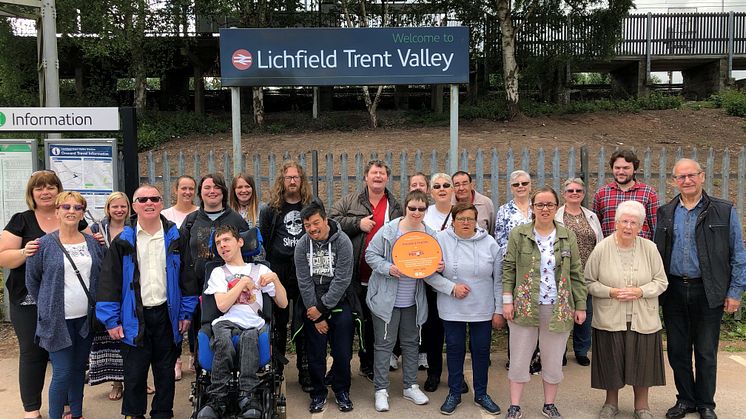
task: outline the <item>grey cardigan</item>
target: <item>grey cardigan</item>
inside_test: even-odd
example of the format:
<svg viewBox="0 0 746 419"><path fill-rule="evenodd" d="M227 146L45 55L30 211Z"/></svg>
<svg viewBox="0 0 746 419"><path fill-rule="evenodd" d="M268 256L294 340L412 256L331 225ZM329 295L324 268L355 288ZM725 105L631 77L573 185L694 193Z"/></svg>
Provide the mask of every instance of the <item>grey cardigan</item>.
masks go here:
<svg viewBox="0 0 746 419"><path fill-rule="evenodd" d="M392 247L397 238L398 227L401 218L397 218L384 225L375 235L368 246L365 255L366 262L370 265L372 272L368 285L366 302L372 313L384 321L386 325L390 322L394 307L399 279L391 276L388 271L393 264L392 253ZM418 329L427 321L428 309L425 293L425 284L421 281L417 281L415 293L416 315ZM445 294L450 294L456 284L436 272L430 276L422 279L436 290ZM432 236L437 236L435 231L425 225L426 232Z"/></svg>
<svg viewBox="0 0 746 419"><path fill-rule="evenodd" d="M62 350L72 345L65 319L64 284L64 264L65 256L54 238L59 236L60 232L56 231L45 235L41 238L38 252L26 260L26 286L29 293L37 303L38 313L36 331L36 340L39 346L50 352ZM83 233L92 259L91 274L89 280L91 293L95 302L95 292L105 248L90 235ZM79 333L84 339L89 333L89 322L85 322Z"/></svg>

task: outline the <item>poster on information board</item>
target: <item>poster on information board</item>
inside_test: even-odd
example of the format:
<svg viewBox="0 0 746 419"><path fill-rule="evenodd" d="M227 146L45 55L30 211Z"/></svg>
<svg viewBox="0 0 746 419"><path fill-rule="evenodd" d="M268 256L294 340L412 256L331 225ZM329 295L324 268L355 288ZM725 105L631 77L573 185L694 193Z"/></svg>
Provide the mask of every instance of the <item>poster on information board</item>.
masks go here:
<svg viewBox="0 0 746 419"><path fill-rule="evenodd" d="M100 221L104 216L104 205L109 194L115 190L117 172L117 161L116 156L117 144L115 139L55 139L45 141L45 151L46 167L56 173L60 179L64 189L80 192L86 200L89 213L87 217L89 223Z"/></svg>
<svg viewBox="0 0 746 419"><path fill-rule="evenodd" d="M31 175L37 168L38 161L36 140L30 139L1 139L0 144L0 185L3 185L0 189L0 229L5 227L13 214L27 210L26 195L26 186Z"/></svg>

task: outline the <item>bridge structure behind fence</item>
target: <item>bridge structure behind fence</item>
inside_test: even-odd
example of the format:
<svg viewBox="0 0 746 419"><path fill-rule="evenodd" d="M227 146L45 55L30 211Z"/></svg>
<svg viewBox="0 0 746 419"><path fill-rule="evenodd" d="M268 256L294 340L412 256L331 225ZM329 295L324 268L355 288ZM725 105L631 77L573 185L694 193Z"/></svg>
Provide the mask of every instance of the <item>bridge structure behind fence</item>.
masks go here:
<svg viewBox="0 0 746 419"><path fill-rule="evenodd" d="M240 166L243 172L254 177L257 187L255 192L262 203L268 201L270 188L277 177L283 161L292 157L303 166L311 184L315 184L318 195L329 207L342 196L362 187L364 180L364 169L369 159L383 159L392 170L388 186L398 199L403 200L407 192L409 176L417 172L431 174L446 171L451 157L446 153L416 151L412 153L404 150L399 152L387 151L381 154L374 152L369 155L340 153L321 154L313 151L292 155L258 154L244 155ZM476 190L491 198L496 208L511 199L508 174L519 168L531 174L534 189L547 184L558 191L567 178L582 177L586 183L588 205L598 187L612 180L608 162L613 149L585 146L580 148L520 149L462 150L458 157L458 168L472 174ZM676 161L684 157L695 159L703 165L706 176L705 190L711 195L730 200L735 203L740 217L744 217L744 196L746 185L746 152L743 147L736 150L665 147L636 150L641 162L636 178L650 185L657 190L662 205L677 194L671 179L672 168ZM229 184L233 174L232 160L229 153L219 154L211 150L205 154L198 152L191 154L181 151L176 155L151 151L140 157L140 181L162 186L164 191L170 191L178 176L186 174L198 179L208 173L222 173ZM166 208L175 201L171 193L165 193Z"/></svg>

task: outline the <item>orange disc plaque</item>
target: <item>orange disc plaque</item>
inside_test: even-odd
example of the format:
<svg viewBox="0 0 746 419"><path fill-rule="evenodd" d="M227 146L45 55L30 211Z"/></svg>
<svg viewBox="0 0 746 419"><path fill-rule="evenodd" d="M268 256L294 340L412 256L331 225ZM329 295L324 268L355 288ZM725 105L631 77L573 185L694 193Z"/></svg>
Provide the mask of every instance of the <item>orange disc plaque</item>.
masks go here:
<svg viewBox="0 0 746 419"><path fill-rule="evenodd" d="M392 251L392 258L395 265L406 276L412 278L423 278L432 275L437 269L439 263L442 259L442 252L438 242L435 238L424 232L415 232L406 233L398 238L394 244Z"/></svg>

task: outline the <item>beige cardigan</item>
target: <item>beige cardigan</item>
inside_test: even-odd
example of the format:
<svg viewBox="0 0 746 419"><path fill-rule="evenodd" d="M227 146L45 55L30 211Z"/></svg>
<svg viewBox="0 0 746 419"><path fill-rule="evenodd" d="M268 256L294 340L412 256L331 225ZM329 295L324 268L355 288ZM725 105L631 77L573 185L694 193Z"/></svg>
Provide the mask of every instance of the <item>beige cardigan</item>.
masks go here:
<svg viewBox="0 0 746 419"><path fill-rule="evenodd" d="M636 237L637 256L634 265L634 279L638 287L642 289L643 298L629 302L621 302L609 296L612 288L622 288L626 286L613 234L597 244L586 263L584 275L589 294L593 295L593 312L592 327L600 330L611 331L626 331L627 306L632 304L632 313L631 330L644 334L654 333L662 328L659 312L658 296L667 288L668 282L660 255L654 243L641 237Z"/></svg>

